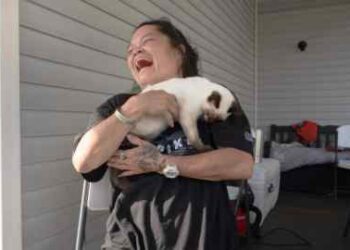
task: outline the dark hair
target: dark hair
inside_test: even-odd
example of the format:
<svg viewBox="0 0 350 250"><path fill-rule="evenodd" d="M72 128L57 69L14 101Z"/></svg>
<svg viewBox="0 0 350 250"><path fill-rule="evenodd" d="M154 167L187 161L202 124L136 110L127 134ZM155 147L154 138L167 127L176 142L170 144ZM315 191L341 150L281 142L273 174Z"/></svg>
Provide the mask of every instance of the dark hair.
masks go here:
<svg viewBox="0 0 350 250"><path fill-rule="evenodd" d="M182 65L182 69L183 77L197 76L199 75L198 70L198 54L194 48L190 45L186 38L181 31L176 28L170 21L162 18L163 19L158 19L146 21L138 25L135 29L135 31L141 27L147 25L154 25L158 27L159 31L168 37L172 45L180 50L183 56ZM183 51L179 45L183 45L186 51Z"/></svg>

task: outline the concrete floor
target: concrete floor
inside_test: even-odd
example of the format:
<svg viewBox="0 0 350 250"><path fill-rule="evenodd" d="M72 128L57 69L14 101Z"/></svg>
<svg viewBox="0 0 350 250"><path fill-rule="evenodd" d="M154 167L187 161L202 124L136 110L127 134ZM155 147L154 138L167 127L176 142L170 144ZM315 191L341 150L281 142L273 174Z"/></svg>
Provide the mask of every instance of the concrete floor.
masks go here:
<svg viewBox="0 0 350 250"><path fill-rule="evenodd" d="M350 212L350 196L340 196L336 201L333 196L322 195L324 196L308 194L281 192L276 206L267 217L261 230L262 237L259 241L252 240L250 246L246 246L241 249L266 250L274 249L281 250L304 250L308 249L317 250L350 250L350 231L347 238L341 237L347 217ZM297 237L300 236L312 245L301 245L306 243Z"/></svg>

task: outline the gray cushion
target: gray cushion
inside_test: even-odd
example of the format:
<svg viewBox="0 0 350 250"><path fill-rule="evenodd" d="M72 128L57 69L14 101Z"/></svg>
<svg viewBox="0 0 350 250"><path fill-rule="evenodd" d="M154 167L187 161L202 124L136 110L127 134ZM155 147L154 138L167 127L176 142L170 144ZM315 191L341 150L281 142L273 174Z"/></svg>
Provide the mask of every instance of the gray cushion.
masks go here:
<svg viewBox="0 0 350 250"><path fill-rule="evenodd" d="M325 151L325 149L317 148L308 148L297 142L295 142L288 144L283 144L272 142L271 145L270 157L279 160L281 165L281 171L287 171L299 167L306 165L320 164L325 163L334 162L334 153Z"/></svg>

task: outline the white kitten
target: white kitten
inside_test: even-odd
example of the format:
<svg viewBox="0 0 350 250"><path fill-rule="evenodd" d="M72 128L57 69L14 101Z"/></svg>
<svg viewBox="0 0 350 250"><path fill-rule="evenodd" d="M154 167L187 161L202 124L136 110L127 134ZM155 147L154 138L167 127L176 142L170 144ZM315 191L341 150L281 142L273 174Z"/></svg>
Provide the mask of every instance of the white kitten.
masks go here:
<svg viewBox="0 0 350 250"><path fill-rule="evenodd" d="M238 105L234 96L228 89L218 84L214 83L203 77L190 77L186 78L175 78L153 85L147 86L142 92L142 93L154 90L162 90L175 96L177 100L180 109L179 120L184 132L192 146L201 151L208 149L208 146L204 145L199 136L197 125L197 120L202 114L207 122L212 122L220 120L225 120L233 110ZM143 116L136 124L131 133L147 139L153 139L168 127L168 125L166 117L160 116Z"/></svg>

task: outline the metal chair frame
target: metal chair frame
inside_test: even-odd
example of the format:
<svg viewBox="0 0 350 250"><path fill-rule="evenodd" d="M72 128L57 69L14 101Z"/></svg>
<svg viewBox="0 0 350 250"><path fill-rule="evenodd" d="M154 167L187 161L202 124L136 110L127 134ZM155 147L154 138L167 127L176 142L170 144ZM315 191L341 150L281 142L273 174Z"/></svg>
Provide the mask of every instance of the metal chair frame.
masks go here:
<svg viewBox="0 0 350 250"><path fill-rule="evenodd" d="M79 213L79 217L77 227L76 239L75 246L75 250L83 250L85 241L86 221L87 221L88 211L109 211L113 193L113 189L110 182L110 174L108 170L100 181L92 183L85 180L83 182L82 192Z"/></svg>

